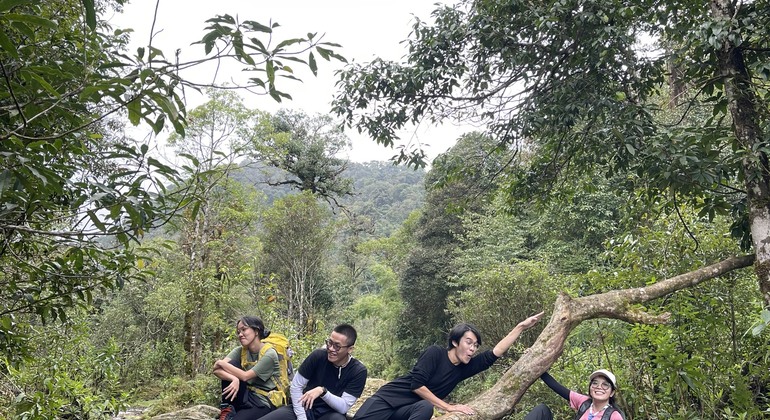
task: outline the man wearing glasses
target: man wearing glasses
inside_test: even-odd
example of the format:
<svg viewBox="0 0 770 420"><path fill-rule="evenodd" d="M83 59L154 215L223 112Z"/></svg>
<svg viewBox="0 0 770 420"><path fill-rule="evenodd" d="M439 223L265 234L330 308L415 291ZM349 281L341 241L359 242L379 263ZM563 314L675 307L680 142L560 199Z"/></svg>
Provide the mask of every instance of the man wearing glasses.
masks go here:
<svg viewBox="0 0 770 420"><path fill-rule="evenodd" d="M345 414L360 396L363 391L367 376L367 368L351 355L357 338L356 330L349 324L340 324L334 328L329 338L325 340L324 348L313 351L302 363L292 381L290 389L292 405L281 407L264 416L261 420L345 420Z"/></svg>

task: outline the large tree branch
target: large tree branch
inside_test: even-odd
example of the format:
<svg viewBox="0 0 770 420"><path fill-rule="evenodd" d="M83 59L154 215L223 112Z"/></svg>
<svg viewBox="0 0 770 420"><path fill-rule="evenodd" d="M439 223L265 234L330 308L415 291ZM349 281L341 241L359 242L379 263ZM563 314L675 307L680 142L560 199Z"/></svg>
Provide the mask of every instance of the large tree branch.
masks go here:
<svg viewBox="0 0 770 420"><path fill-rule="evenodd" d="M510 413L526 391L561 355L570 332L583 321L596 318L611 318L633 323L658 324L668 321L669 313L656 315L647 313L632 306L650 301L699 284L705 281L739 269L751 266L755 259L754 255L732 257L715 264L643 287L613 291L574 299L563 292L556 300L551 318L533 345L502 377L491 389L477 397L470 404L476 411L475 418L492 419L499 419ZM467 420L469 416L451 413L443 416L442 420L452 418Z"/></svg>

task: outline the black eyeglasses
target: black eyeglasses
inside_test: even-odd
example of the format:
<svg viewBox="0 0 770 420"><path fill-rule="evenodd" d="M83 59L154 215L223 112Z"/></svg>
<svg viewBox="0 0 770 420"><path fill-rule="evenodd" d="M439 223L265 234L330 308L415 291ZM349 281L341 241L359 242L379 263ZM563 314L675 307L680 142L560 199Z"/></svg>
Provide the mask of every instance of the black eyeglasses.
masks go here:
<svg viewBox="0 0 770 420"><path fill-rule="evenodd" d="M610 389L611 385L611 384L605 381L592 380L590 383L590 386L596 388L600 388L604 390L606 390Z"/></svg>
<svg viewBox="0 0 770 420"><path fill-rule="evenodd" d="M342 345L338 343L336 343L330 339L326 339L325 342L327 348L329 349L333 349L334 351L338 351L343 348L347 348L352 346L348 345Z"/></svg>

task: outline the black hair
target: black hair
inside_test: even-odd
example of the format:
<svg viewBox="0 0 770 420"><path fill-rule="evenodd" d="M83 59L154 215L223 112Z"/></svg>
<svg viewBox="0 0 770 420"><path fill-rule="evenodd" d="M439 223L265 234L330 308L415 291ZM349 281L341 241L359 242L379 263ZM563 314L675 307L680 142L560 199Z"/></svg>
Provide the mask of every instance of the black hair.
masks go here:
<svg viewBox="0 0 770 420"><path fill-rule="evenodd" d="M450 350L456 346L455 343L459 343L462 338L466 332L471 331L476 337L478 345L481 346L482 342L481 334L479 332L476 327L471 324L467 323L460 323L455 326L450 330L448 335L447 350Z"/></svg>
<svg viewBox="0 0 770 420"><path fill-rule="evenodd" d="M265 328L263 321L259 317L251 316L242 316L236 323L236 329L239 322L253 329L257 332L257 336L261 339L267 338L270 334L270 330Z"/></svg>
<svg viewBox="0 0 770 420"><path fill-rule="evenodd" d="M346 324L339 324L332 330L335 332L343 335L347 337L347 346L353 346L357 339L357 333L355 329L352 325Z"/></svg>

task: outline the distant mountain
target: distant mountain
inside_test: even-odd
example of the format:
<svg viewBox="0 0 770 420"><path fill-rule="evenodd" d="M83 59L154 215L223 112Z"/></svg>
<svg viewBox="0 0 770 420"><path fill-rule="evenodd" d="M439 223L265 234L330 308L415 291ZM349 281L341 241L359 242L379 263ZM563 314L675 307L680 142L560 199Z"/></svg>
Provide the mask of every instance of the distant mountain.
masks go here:
<svg viewBox="0 0 770 420"><path fill-rule="evenodd" d="M381 237L390 235L408 216L411 212L422 207L424 199L424 171L411 169L386 162L373 161L365 163L349 163L343 177L353 180L354 192L353 197L343 197L339 201L345 208L360 216L365 216L372 220L375 229L374 236ZM282 171L254 162L245 162L241 170L234 173L233 178L246 185L251 185L264 193L267 198L268 206L274 200L292 192L288 186L270 186L267 181L281 179L286 176Z"/></svg>

